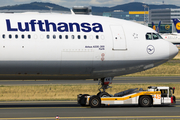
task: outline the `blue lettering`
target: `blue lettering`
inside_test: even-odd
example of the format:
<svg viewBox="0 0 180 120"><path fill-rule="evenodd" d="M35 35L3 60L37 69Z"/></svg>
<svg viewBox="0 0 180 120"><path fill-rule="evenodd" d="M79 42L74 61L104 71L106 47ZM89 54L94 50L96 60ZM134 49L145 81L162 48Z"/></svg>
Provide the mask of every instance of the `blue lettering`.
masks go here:
<svg viewBox="0 0 180 120"><path fill-rule="evenodd" d="M77 26L76 27L77 32L80 32L80 27L78 23L69 23L70 32L71 32L75 31L73 29L73 25Z"/></svg>
<svg viewBox="0 0 180 120"><path fill-rule="evenodd" d="M95 45L95 46L92 47L94 48L99 48L99 45Z"/></svg>
<svg viewBox="0 0 180 120"><path fill-rule="evenodd" d="M92 32L90 31L97 32L103 32L103 28L101 24L99 23L91 23L93 24L87 23L80 23L82 24L76 23L70 23L60 22L57 24L53 22L49 22L48 20L41 21L43 20L30 20L30 22L26 22L22 23L23 22L17 22L16 27L17 28L12 28L11 25L11 23L9 19L6 19L7 31L22 31L20 32L30 31L35 32L36 30L37 29L42 32L50 32L52 30L54 32L75 32L73 31L80 32Z"/></svg>
<svg viewBox="0 0 180 120"><path fill-rule="evenodd" d="M82 27L84 28L80 29L84 32L91 32L91 28L89 23L82 23L81 26Z"/></svg>
<svg viewBox="0 0 180 120"><path fill-rule="evenodd" d="M63 23L58 23L59 26L58 29L59 32L68 32L68 25L67 24L62 22Z"/></svg>
<svg viewBox="0 0 180 120"><path fill-rule="evenodd" d="M92 48L92 46L85 46L85 48Z"/></svg>
<svg viewBox="0 0 180 120"><path fill-rule="evenodd" d="M9 19L6 20L7 27L7 31L18 31L18 29L16 28L11 28L11 24Z"/></svg>
<svg viewBox="0 0 180 120"><path fill-rule="evenodd" d="M103 32L103 29L101 24L99 23L93 23L92 25L94 26L93 29L94 32Z"/></svg>
<svg viewBox="0 0 180 120"><path fill-rule="evenodd" d="M54 33L55 32L57 31L56 26L56 24L52 22L50 24L48 20L45 20L46 31L48 31L49 33L50 29L50 25L52 25Z"/></svg>
<svg viewBox="0 0 180 120"><path fill-rule="evenodd" d="M26 21L25 24L25 28L23 30L22 25L19 21L18 23L18 27L21 32L28 31L29 31L29 25Z"/></svg>
<svg viewBox="0 0 180 120"><path fill-rule="evenodd" d="M40 19L37 24L39 25L39 30L43 32L46 30L43 28L43 24L44 24Z"/></svg>
<svg viewBox="0 0 180 120"><path fill-rule="evenodd" d="M31 25L31 30L34 31L35 31L35 23L36 25L35 21L37 20L31 20L29 24Z"/></svg>

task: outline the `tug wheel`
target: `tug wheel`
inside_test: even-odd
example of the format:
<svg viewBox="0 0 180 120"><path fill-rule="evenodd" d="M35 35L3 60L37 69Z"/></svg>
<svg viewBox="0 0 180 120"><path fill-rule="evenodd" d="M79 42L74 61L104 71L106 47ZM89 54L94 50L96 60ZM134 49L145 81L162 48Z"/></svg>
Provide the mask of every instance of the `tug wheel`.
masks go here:
<svg viewBox="0 0 180 120"><path fill-rule="evenodd" d="M86 104L86 100L85 96L89 96L89 94L83 94L80 99L80 102L79 102L81 106L88 106Z"/></svg>
<svg viewBox="0 0 180 120"><path fill-rule="evenodd" d="M106 92L99 92L97 95L97 96L102 97L110 97L110 95Z"/></svg>
<svg viewBox="0 0 180 120"><path fill-rule="evenodd" d="M92 108L97 108L101 106L101 100L99 96L92 96L90 99L89 104L91 107Z"/></svg>
<svg viewBox="0 0 180 120"><path fill-rule="evenodd" d="M142 96L141 98L140 96L140 100L139 103L140 101L140 106L145 107L150 107L152 104L152 99L148 96Z"/></svg>

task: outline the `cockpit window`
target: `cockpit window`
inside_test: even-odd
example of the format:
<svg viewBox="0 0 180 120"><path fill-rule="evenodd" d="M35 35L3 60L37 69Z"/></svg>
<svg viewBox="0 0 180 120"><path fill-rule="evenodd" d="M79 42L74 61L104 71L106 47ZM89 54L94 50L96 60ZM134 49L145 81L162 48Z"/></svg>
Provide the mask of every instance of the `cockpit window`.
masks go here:
<svg viewBox="0 0 180 120"><path fill-rule="evenodd" d="M161 35L159 34L157 34L159 38L159 39L163 39Z"/></svg>
<svg viewBox="0 0 180 120"><path fill-rule="evenodd" d="M152 36L151 33L147 33L146 36L147 41L148 40L152 40Z"/></svg>
<svg viewBox="0 0 180 120"><path fill-rule="evenodd" d="M160 38L156 35L158 34L153 33L153 40L156 40Z"/></svg>
<svg viewBox="0 0 180 120"><path fill-rule="evenodd" d="M148 40L152 40L163 39L158 33L147 33L146 36L147 41Z"/></svg>

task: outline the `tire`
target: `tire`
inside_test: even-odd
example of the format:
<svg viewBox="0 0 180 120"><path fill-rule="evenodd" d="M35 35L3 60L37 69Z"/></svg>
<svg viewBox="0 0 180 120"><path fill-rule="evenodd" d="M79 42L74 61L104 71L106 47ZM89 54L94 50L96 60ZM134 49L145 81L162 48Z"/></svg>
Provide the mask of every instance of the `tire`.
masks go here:
<svg viewBox="0 0 180 120"><path fill-rule="evenodd" d="M97 96L102 97L112 97L106 92L99 92L97 95Z"/></svg>
<svg viewBox="0 0 180 120"><path fill-rule="evenodd" d="M140 98L139 102L140 106L145 107L150 107L152 104L152 99L148 96L144 96L140 97Z"/></svg>
<svg viewBox="0 0 180 120"><path fill-rule="evenodd" d="M81 106L88 106L86 104L86 100L85 96L89 96L89 94L83 94L80 99L80 102L79 102Z"/></svg>
<svg viewBox="0 0 180 120"><path fill-rule="evenodd" d="M177 97L173 96L173 103L176 103L176 98Z"/></svg>
<svg viewBox="0 0 180 120"><path fill-rule="evenodd" d="M97 108L101 106L101 101L100 97L96 96L92 96L90 99L89 104L91 108Z"/></svg>

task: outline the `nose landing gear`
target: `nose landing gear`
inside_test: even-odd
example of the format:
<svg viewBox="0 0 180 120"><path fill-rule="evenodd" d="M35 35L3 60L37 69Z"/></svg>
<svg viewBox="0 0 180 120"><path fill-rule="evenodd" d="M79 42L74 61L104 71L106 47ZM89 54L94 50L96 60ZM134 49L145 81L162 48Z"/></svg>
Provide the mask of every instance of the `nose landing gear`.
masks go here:
<svg viewBox="0 0 180 120"><path fill-rule="evenodd" d="M112 97L113 95L108 94L105 90L109 88L113 88L112 87L108 85L112 84L112 81L113 77L107 77L105 78L101 78L99 81L98 85L102 85L101 86L99 89L99 93L96 95L91 96L89 102L88 103L91 107L100 107L102 105L104 104L101 104L101 97ZM85 106L87 105L88 96L89 96L91 95L85 94L79 94L77 97L78 102L81 106ZM95 80L97 80L96 78Z"/></svg>
<svg viewBox="0 0 180 120"><path fill-rule="evenodd" d="M96 95L99 97L110 97L110 95L106 92L105 91L106 89L111 88L112 88L112 87L108 85L112 84L112 81L113 77L107 77L105 78L101 78L99 81L98 85L102 85L101 86L99 89L99 93ZM101 91L101 89L102 89L102 90Z"/></svg>

